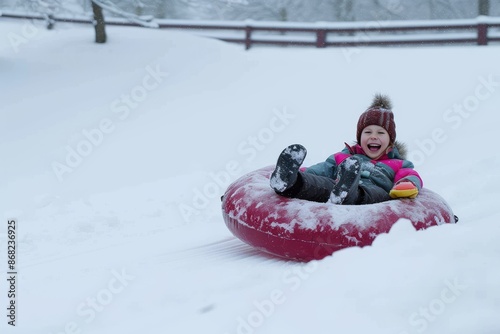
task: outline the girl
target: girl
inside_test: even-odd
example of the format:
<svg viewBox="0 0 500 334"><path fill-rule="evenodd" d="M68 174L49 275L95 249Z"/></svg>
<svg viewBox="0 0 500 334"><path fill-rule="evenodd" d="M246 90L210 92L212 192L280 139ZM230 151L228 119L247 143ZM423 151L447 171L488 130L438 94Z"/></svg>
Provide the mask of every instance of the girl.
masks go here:
<svg viewBox="0 0 500 334"><path fill-rule="evenodd" d="M358 143L352 147L348 145L341 151L330 156L325 161L306 168L300 168L306 156L307 150L301 145L297 144L289 146L283 150L278 159L276 167L270 178L270 184L277 194L287 197L321 202L331 202L335 204L370 204L386 201L392 198L415 198L423 184L419 175L413 168L413 164L404 158L406 149L402 145L396 142L396 128L391 103L388 97L381 95L376 95L371 105L360 117L358 121L356 138Z"/></svg>

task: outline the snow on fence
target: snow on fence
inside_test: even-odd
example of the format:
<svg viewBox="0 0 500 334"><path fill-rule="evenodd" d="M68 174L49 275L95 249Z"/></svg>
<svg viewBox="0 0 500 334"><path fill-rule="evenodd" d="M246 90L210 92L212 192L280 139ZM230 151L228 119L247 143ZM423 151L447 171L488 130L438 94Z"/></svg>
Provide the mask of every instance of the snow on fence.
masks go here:
<svg viewBox="0 0 500 334"><path fill-rule="evenodd" d="M198 35L219 39L228 42L244 44L247 50L253 45L310 46L319 48L334 47L380 46L411 45L464 45L468 44L487 45L493 42L500 42L500 18L480 16L475 19L447 20L439 20L425 21L421 20L401 21L338 22L295 23L291 22L253 21L200 21L178 20L155 20L158 29L188 30ZM58 22L89 24L93 23L92 17L51 17L39 15L0 12L0 17L16 19L45 20L51 24ZM140 24L117 18L106 18L106 25L131 26L141 26Z"/></svg>

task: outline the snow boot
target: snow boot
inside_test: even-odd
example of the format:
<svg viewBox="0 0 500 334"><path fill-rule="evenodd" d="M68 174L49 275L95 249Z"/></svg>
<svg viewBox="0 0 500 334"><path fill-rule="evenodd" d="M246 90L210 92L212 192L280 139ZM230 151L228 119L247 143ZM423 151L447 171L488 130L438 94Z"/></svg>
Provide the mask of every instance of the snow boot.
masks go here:
<svg viewBox="0 0 500 334"><path fill-rule="evenodd" d="M358 187L359 192L358 199L356 204L371 204L383 202L391 200L389 193L381 187L377 186L370 181L367 182L361 181L359 183L359 189Z"/></svg>
<svg viewBox="0 0 500 334"><path fill-rule="evenodd" d="M356 157L351 156L338 165L335 176L333 189L331 190L330 201L335 204L358 204L359 192L359 183L361 175L360 171L361 163Z"/></svg>
<svg viewBox="0 0 500 334"><path fill-rule="evenodd" d="M278 193L282 193L291 188L296 183L299 170L307 154L307 149L299 144L289 146L282 151L277 161L275 169L271 175L270 180L270 186Z"/></svg>

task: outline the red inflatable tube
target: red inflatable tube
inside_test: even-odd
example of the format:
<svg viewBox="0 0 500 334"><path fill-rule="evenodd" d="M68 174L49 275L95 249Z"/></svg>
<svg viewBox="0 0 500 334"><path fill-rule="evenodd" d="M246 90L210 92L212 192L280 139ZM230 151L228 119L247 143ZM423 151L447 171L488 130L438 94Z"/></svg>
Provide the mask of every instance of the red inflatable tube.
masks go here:
<svg viewBox="0 0 500 334"><path fill-rule="evenodd" d="M401 199L367 205L338 205L286 198L276 194L269 186L269 178L274 167L266 167L245 175L231 184L226 191L222 203L223 217L228 228L237 237L248 244L272 254L288 259L304 261L320 259L346 247L371 245L377 235L388 232L392 226L401 218L409 219L418 231L432 226L455 222L455 217L450 207L440 196L428 189L422 189L416 199Z"/></svg>

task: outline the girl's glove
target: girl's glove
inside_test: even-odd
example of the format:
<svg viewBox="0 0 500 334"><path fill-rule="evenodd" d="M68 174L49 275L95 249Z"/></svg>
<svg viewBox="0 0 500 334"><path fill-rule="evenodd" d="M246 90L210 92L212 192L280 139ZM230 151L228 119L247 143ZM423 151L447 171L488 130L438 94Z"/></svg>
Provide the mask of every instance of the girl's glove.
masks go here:
<svg viewBox="0 0 500 334"><path fill-rule="evenodd" d="M415 198L418 194L418 189L412 182L406 181L396 183L389 193L390 197L393 198Z"/></svg>

